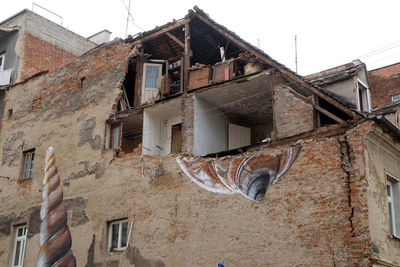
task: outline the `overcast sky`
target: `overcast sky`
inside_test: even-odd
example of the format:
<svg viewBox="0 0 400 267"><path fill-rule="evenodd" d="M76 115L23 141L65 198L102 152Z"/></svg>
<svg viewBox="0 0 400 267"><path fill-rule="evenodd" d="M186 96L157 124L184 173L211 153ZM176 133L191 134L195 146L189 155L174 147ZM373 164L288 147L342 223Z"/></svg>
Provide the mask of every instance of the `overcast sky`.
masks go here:
<svg viewBox="0 0 400 267"><path fill-rule="evenodd" d="M184 17L189 9L196 5L201 8L217 22L225 26L252 44L257 45L259 39L261 48L273 58L295 71L295 55L294 36L297 35L298 59L298 71L302 76L346 63L358 58L365 62L369 70L390 64L400 62L400 47L399 20L400 0L363 0L337 0L333 1L317 0L258 0L196 0L162 0L145 1L131 0L131 11L135 24L146 30L162 25L172 20ZM125 34L128 0L34 0L36 4L40 5L63 17L63 26L85 37L104 29L111 30L112 38L119 37L125 38ZM32 9L32 1L24 0L12 0L0 8L0 20L4 20L25 8ZM33 11L61 24L60 19L34 6ZM143 30L129 22L127 33L133 35Z"/></svg>

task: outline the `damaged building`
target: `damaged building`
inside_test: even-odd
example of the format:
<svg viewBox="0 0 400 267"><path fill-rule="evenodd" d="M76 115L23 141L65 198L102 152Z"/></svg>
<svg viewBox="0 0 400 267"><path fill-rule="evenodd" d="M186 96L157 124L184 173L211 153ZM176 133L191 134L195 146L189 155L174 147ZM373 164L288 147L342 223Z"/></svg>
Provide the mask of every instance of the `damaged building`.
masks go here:
<svg viewBox="0 0 400 267"><path fill-rule="evenodd" d="M0 266L34 266L38 258L45 155L49 146L54 147L57 167L63 190L68 224L72 240L71 247L78 266L213 266L222 259L229 266L400 266L399 238L400 234L400 132L390 121L379 116L371 105L372 94L365 65L357 62L307 77L301 77L210 18L204 11L195 7L183 18L123 40L117 39L94 48L66 65L32 77L8 87L4 102L3 112L0 129L0 202Z"/></svg>

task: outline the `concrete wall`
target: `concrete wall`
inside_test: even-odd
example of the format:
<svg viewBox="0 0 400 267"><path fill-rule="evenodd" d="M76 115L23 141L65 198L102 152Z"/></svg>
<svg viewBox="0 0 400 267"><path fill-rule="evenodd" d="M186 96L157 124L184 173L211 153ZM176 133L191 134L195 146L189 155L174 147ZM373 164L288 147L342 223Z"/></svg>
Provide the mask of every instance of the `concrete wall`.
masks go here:
<svg viewBox="0 0 400 267"><path fill-rule="evenodd" d="M229 121L227 115L224 114L221 109L209 104L201 98L195 96L194 99L194 154L199 155L204 155L208 154L227 150L228 138L227 125Z"/></svg>
<svg viewBox="0 0 400 267"><path fill-rule="evenodd" d="M356 108L357 106L357 93L356 80L355 78L351 78L349 79L324 86L324 90L325 89L331 92L339 97L352 105Z"/></svg>

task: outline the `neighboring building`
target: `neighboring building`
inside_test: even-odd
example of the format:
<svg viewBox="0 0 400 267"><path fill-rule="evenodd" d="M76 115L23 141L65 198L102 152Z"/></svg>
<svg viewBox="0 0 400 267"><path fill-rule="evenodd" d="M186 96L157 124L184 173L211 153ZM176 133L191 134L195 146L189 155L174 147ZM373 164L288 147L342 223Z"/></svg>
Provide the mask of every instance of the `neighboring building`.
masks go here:
<svg viewBox="0 0 400 267"><path fill-rule="evenodd" d="M30 78L11 87L6 94L0 131L0 266L35 265L39 251L40 209L42 198L45 153L49 146L55 146L56 164L63 188L73 252L79 266L213 266L222 259L227 266L400 266L399 238L400 234L400 133L390 122L372 113L358 111L354 82L368 88L361 73L352 77L349 87L353 94L337 89L335 95L305 80L211 19L196 6L186 17L126 40L116 40L95 48L62 67ZM340 95L350 96L347 102Z"/></svg>
<svg viewBox="0 0 400 267"><path fill-rule="evenodd" d="M305 77L307 80L318 86L322 87L325 92L335 98L337 98L351 107L362 112L371 112L372 107L371 102L371 94L368 82L368 75L366 65L358 60L310 75Z"/></svg>
<svg viewBox="0 0 400 267"><path fill-rule="evenodd" d="M378 108L382 106L397 102L400 100L400 63L395 64L369 71L369 78L371 86L372 102L373 108Z"/></svg>
<svg viewBox="0 0 400 267"><path fill-rule="evenodd" d="M62 65L70 62L87 51L96 46L96 43L89 40L27 9L25 9L20 12L5 20L0 23L0 87L22 81L35 74L42 71L52 70Z"/></svg>

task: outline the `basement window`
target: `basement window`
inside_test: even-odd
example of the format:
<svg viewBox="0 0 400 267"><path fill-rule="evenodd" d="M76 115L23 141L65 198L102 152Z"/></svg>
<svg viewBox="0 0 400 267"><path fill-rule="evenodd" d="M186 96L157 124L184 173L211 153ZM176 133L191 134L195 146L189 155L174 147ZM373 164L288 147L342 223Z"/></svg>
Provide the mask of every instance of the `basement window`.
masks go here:
<svg viewBox="0 0 400 267"><path fill-rule="evenodd" d="M120 147L121 141L121 134L122 126L120 122L118 123L107 123L106 136L106 148L109 149L116 149Z"/></svg>
<svg viewBox="0 0 400 267"><path fill-rule="evenodd" d="M24 181L28 179L32 179L33 177L34 158L35 156L35 149L31 149L23 152L23 171L21 181Z"/></svg>
<svg viewBox="0 0 400 267"><path fill-rule="evenodd" d="M390 225L390 229L391 235L395 237L400 238L400 184L398 180L390 176L388 176L386 185L388 202L388 210Z"/></svg>
<svg viewBox="0 0 400 267"><path fill-rule="evenodd" d="M111 251L118 251L125 250L127 247L128 227L128 223L127 219L122 219L124 220L113 221L108 223L109 232L108 245L108 250Z"/></svg>

